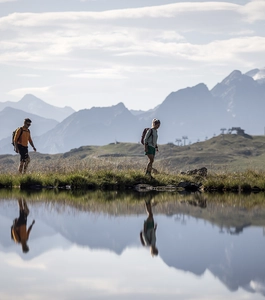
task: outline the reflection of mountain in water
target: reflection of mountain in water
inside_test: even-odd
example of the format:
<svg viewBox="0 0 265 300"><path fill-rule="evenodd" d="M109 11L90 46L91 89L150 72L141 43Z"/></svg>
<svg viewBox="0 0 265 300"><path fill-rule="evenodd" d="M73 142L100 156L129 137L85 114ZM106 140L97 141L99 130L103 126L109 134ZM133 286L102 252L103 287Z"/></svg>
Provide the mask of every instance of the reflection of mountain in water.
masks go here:
<svg viewBox="0 0 265 300"><path fill-rule="evenodd" d="M265 241L261 229L252 227L244 230L243 234L235 236L228 233L222 234L219 229L201 221L192 218L186 220L184 225L179 224L167 232L163 232L165 236L159 234L159 244L160 254L167 265L186 271L201 275L208 269L226 285L230 290L235 291L240 287L254 291L254 287L253 283L257 280L263 283L264 288L265 272L264 266L265 258Z"/></svg>
<svg viewBox="0 0 265 300"><path fill-rule="evenodd" d="M240 234L230 234L236 232L229 230L224 231L220 228L201 218L195 218L182 212L181 214L173 213L169 216L162 214L155 214L155 220L158 224L157 237L157 244L160 256L168 266L193 273L200 276L208 269L226 285L230 290L234 291L241 287L250 292L259 292L265 296L265 271L264 267L265 259L265 241L261 227L250 227L248 223L242 223L243 227L238 229ZM23 255L10 239L10 235L1 233L0 240L0 250L6 252L16 251L24 259L31 259L56 247L67 248L73 244L94 249L105 249L121 254L125 248L136 245L140 247L139 234L145 218L144 211L142 215L112 216L104 214L81 211L65 206L61 209L57 203L54 207L43 204L32 208L32 214L28 219L36 218L36 224L29 241L29 246L34 244L34 250L30 251L29 255ZM17 214L17 204L6 206L0 202L0 226L8 232L13 219ZM202 209L194 208L197 214L202 216ZM224 217L222 224L226 228L226 222Z"/></svg>

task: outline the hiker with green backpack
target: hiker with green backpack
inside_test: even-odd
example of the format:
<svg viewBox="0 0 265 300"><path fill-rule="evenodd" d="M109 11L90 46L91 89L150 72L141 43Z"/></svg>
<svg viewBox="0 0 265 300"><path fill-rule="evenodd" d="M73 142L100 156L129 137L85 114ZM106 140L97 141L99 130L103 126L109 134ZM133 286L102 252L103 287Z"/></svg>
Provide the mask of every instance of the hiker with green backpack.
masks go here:
<svg viewBox="0 0 265 300"><path fill-rule="evenodd" d="M20 174L25 173L26 173L30 160L30 158L28 152L28 144L29 142L33 149L36 153L36 149L33 143L30 133L29 126L31 125L31 121L28 117L24 120L24 124L23 127L20 127L15 131L13 140L14 148L15 151L20 154L20 162L18 170Z"/></svg>
<svg viewBox="0 0 265 300"><path fill-rule="evenodd" d="M160 120L156 119L153 119L152 122L152 127L147 130L145 135L143 139L143 143L145 147L145 154L148 157L149 161L147 165L146 171L146 175L151 177L152 166L153 164L156 151L158 151L157 141L158 139L158 135L157 130L160 126Z"/></svg>

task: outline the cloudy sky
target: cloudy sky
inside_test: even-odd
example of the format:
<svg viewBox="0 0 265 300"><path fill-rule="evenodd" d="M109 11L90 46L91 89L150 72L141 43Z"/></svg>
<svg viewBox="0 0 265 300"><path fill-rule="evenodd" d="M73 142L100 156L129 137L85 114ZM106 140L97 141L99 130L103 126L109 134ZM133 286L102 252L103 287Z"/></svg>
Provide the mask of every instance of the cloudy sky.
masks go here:
<svg viewBox="0 0 265 300"><path fill-rule="evenodd" d="M150 109L161 103L169 93L203 82L210 89L236 69L244 73L252 69L265 67L265 0L204 1L142 0L0 0L0 101L19 101L25 94L30 93L51 104L62 107L69 106L76 110L98 106L112 106L122 101L128 109Z"/></svg>

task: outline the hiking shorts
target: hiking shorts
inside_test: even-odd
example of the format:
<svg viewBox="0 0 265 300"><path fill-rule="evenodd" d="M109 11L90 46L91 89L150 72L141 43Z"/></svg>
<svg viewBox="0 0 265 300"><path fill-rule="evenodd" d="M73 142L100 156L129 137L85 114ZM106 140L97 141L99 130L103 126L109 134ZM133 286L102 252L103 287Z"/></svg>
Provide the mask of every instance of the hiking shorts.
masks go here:
<svg viewBox="0 0 265 300"><path fill-rule="evenodd" d="M18 218L16 223L16 227L20 227L19 226L27 224L27 218L28 214L23 210L20 210L19 218Z"/></svg>
<svg viewBox="0 0 265 300"><path fill-rule="evenodd" d="M29 158L28 151L28 147L23 146L19 144L18 143L18 148L20 156L20 161L27 161L25 160Z"/></svg>
<svg viewBox="0 0 265 300"><path fill-rule="evenodd" d="M154 155L155 156L156 149L154 147L148 146L148 151L144 153L146 154L144 155Z"/></svg>

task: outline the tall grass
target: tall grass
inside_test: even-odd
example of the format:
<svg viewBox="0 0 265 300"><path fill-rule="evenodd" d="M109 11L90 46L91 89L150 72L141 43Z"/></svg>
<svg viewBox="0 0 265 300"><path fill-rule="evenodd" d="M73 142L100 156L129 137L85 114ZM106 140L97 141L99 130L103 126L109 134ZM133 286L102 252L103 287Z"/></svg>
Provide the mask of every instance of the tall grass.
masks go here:
<svg viewBox="0 0 265 300"><path fill-rule="evenodd" d="M233 191L238 191L247 192L253 190L260 190L265 191L265 172L263 171L252 170L248 170L244 172L218 173L213 173L208 175L204 181L204 185L206 190Z"/></svg>
<svg viewBox="0 0 265 300"><path fill-rule="evenodd" d="M36 159L31 161L28 174L22 175L18 174L15 166L8 171L4 171L0 172L0 187L10 188L19 187L22 189L39 188L52 188L78 190L82 189L87 190L95 189L110 190L123 190L130 189L137 184L149 184L153 186L162 186L173 185L177 186L182 181L188 181L198 183L202 183L205 191L226 191L247 192L255 190L265 190L265 172L260 170L254 170L250 169L240 172L230 172L226 169L221 169L215 172L209 172L207 177L181 175L179 170L170 170L168 165L156 160L154 166L159 170L159 174L153 176L153 180L145 176L146 158L119 158L119 160L108 158L89 157L81 160L76 158L67 160L63 159L53 160L49 163Z"/></svg>

